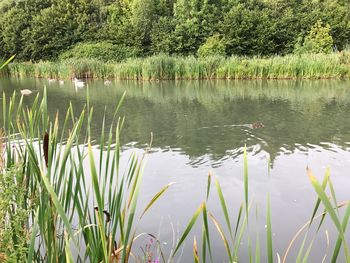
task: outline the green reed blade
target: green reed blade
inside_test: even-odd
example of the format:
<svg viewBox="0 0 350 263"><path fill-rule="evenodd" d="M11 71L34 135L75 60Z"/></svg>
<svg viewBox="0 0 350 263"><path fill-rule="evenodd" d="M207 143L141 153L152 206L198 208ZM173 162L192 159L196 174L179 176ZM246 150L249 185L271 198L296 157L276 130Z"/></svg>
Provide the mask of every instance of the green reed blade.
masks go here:
<svg viewBox="0 0 350 263"><path fill-rule="evenodd" d="M296 263L300 263L301 262L301 258L304 251L306 241L308 236L308 232L307 232L304 237L303 241L299 249L296 260Z"/></svg>
<svg viewBox="0 0 350 263"><path fill-rule="evenodd" d="M225 235L222 227L219 223L211 213L209 213L209 215L212 220L213 221L216 228L219 233L222 240L223 240L224 244L229 260L229 262L233 262L233 258L231 253L229 244L227 239Z"/></svg>
<svg viewBox="0 0 350 263"><path fill-rule="evenodd" d="M337 260L341 246L343 242L341 237L339 234L338 236L335 247L333 253L331 262L333 263L337 262ZM346 209L342 224L342 229L345 234L346 230L350 216L350 202L349 202Z"/></svg>
<svg viewBox="0 0 350 263"><path fill-rule="evenodd" d="M246 144L244 148L244 153L243 157L244 161L244 185L245 203L246 214L247 222L249 217L248 208L248 164L247 153Z"/></svg>
<svg viewBox="0 0 350 263"><path fill-rule="evenodd" d="M325 208L322 214L321 219L318 225L317 231L318 231L322 228L320 227L322 226L325 219L327 215L327 212ZM310 224L309 225L310 227Z"/></svg>
<svg viewBox="0 0 350 263"><path fill-rule="evenodd" d="M14 59L16 55L14 55L11 57L4 63L0 66L0 71L2 69L7 65Z"/></svg>
<svg viewBox="0 0 350 263"><path fill-rule="evenodd" d="M227 227L228 227L231 239L233 242L233 236L232 232L231 223L229 216L229 215L226 204L225 198L224 198L220 184L216 176L214 179L214 182L216 187L220 202L222 210L223 210L224 215Z"/></svg>
<svg viewBox="0 0 350 263"><path fill-rule="evenodd" d="M259 233L257 233L256 238L256 243L255 248L256 246L255 255L255 263L260 263L261 259L259 258L261 258L260 247L260 242Z"/></svg>
<svg viewBox="0 0 350 263"><path fill-rule="evenodd" d="M314 188L314 189L321 200L332 220L337 229L340 236L345 247L346 260L347 259L349 259L349 250L345 236L339 218L334 210L332 205L329 200L326 194L317 180L313 175L310 169L307 169L308 175L311 183Z"/></svg>
<svg viewBox="0 0 350 263"><path fill-rule="evenodd" d="M34 218L34 222L33 223L31 237L29 243L30 244L28 250L27 263L29 263L33 262L34 253L35 247L35 242L38 229L38 213L39 207L36 211Z"/></svg>
<svg viewBox="0 0 350 263"><path fill-rule="evenodd" d="M149 210L156 201L168 190L170 186L174 184L174 182L173 182L171 183L170 183L164 187L156 194L154 196L148 204L142 213L140 217L141 218L143 217L145 213Z"/></svg>
<svg viewBox="0 0 350 263"><path fill-rule="evenodd" d="M237 234L241 219L243 208L243 203L241 203L237 218L236 223L235 232L234 239L236 239Z"/></svg>
<svg viewBox="0 0 350 263"><path fill-rule="evenodd" d="M210 192L211 184L212 173L210 172L209 172L207 180L207 186L206 197L207 202L209 197Z"/></svg>
<svg viewBox="0 0 350 263"><path fill-rule="evenodd" d="M101 238L101 242L103 249L103 254L105 262L108 262L107 246L105 238L106 235L104 226L103 221L103 215L104 205L101 192L100 193L99 182L97 172L94 159L94 155L92 149L92 147L90 141L88 145L88 149L90 164L91 176L93 188L93 190L95 194L94 196L96 200L98 209L97 213L98 224Z"/></svg>
<svg viewBox="0 0 350 263"><path fill-rule="evenodd" d="M208 223L208 220L207 213L208 215L206 203L203 203L203 208L202 212L203 218L203 224L204 228L203 228L205 236L205 240L203 240L204 244L206 242L208 246L209 255L211 259L211 261L213 261L212 254L210 238L210 235ZM205 261L205 256L203 258Z"/></svg>
<svg viewBox="0 0 350 263"><path fill-rule="evenodd" d="M273 257L273 248L272 235L271 218L270 198L270 197L269 193L268 195L267 212L267 249L268 261L269 263L273 263L274 262Z"/></svg>
<svg viewBox="0 0 350 263"><path fill-rule="evenodd" d="M41 173L41 177L50 196L56 208L58 213L62 220L65 226L66 230L74 243L76 243L72 229L72 227L64 211L63 207L62 207L58 198L46 176L42 171Z"/></svg>
<svg viewBox="0 0 350 263"><path fill-rule="evenodd" d="M308 261L309 256L312 248L313 247L314 239L313 239L310 244L303 258L302 263L307 263Z"/></svg>
<svg viewBox="0 0 350 263"><path fill-rule="evenodd" d="M205 263L206 261L207 248L206 244L207 240L206 231L203 223L202 230L202 262Z"/></svg>
<svg viewBox="0 0 350 263"><path fill-rule="evenodd" d="M196 210L188 224L183 233L181 237L177 243L175 247L174 252L173 251L172 257L174 257L180 247L185 240L189 233L193 227L198 217L202 211L204 206L203 207L203 202L197 210Z"/></svg>
<svg viewBox="0 0 350 263"><path fill-rule="evenodd" d="M313 211L313 213L310 221L309 228L313 222L313 220L318 210L319 206L321 202L321 199L319 198L318 197ZM328 183L330 174L330 170L328 169L327 168L322 184L322 188L324 191Z"/></svg>
<svg viewBox="0 0 350 263"><path fill-rule="evenodd" d="M74 261L71 249L70 248L70 243L68 238L66 235L65 240L65 246L66 258L66 262L69 263L73 263Z"/></svg>
<svg viewBox="0 0 350 263"><path fill-rule="evenodd" d="M131 203L128 219L126 232L125 230L125 236L124 247L122 255L122 262L123 262L128 259L127 255L132 251L127 251L128 242L131 235L131 229L134 222L134 218L138 199L140 190L140 186L143 173L143 167L144 166L140 165L139 166L136 173L135 178L134 186L129 197ZM132 238L131 243L130 247L132 244Z"/></svg>
<svg viewBox="0 0 350 263"><path fill-rule="evenodd" d="M332 181L333 180L329 179L329 187L331 194L331 195L333 202L335 209L336 207L336 211L339 215L338 207L338 204L337 199L335 193L335 192Z"/></svg>

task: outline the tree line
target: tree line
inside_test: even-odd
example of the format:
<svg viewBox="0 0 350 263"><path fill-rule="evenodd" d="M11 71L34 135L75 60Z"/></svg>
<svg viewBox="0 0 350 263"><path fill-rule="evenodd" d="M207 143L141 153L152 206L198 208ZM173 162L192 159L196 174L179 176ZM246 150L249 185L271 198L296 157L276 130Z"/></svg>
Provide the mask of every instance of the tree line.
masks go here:
<svg viewBox="0 0 350 263"><path fill-rule="evenodd" d="M129 57L147 56L161 53L165 54L186 56L191 55L199 56L214 55L260 56L281 55L298 52L327 52L346 49L350 38L350 5L348 0L20 0L0 0L0 57L8 57L16 53L18 60L52 60L77 56L97 57L103 60L122 60Z"/></svg>

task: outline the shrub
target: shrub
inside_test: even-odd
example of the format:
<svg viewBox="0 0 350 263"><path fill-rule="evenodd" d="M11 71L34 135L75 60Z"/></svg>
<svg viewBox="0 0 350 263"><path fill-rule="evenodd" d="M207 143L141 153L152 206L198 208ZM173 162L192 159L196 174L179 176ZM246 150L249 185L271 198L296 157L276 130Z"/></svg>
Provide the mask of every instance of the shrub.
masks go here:
<svg viewBox="0 0 350 263"><path fill-rule="evenodd" d="M104 61L121 61L127 58L136 56L137 52L135 48L129 47L122 45L117 45L107 42L100 42L98 43L80 43L76 45L72 48L66 51L59 56L60 59L66 59L70 58L81 59L96 59Z"/></svg>
<svg viewBox="0 0 350 263"><path fill-rule="evenodd" d="M323 25L322 21L318 20L315 24L311 29L309 33L305 38L302 46L300 37L297 42L297 44L295 50L296 53L331 53L333 49L333 39L331 35L330 36L330 31L331 29L329 24Z"/></svg>
<svg viewBox="0 0 350 263"><path fill-rule="evenodd" d="M220 56L225 56L226 52L226 47L224 39L220 38L220 36L219 35L215 35L208 38L207 39L205 43L200 46L197 52L197 53L199 57Z"/></svg>

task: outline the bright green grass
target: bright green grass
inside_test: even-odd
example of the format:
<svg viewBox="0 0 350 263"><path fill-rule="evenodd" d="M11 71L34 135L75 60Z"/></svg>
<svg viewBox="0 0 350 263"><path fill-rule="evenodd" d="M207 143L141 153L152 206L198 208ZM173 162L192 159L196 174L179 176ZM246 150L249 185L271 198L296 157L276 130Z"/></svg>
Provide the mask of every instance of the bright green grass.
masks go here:
<svg viewBox="0 0 350 263"><path fill-rule="evenodd" d="M210 57L202 59L194 57L177 57L160 55L144 58L131 59L118 63L109 62L105 63L97 60L79 59L81 60L68 60L56 62L48 62L44 61L36 63L27 62L13 63L9 65L7 74L20 77L57 78L95 78L104 79L108 78L142 80L198 79L309 79L332 78L344 78L350 76L350 51L344 51L342 52L327 54L310 54L279 56L275 56L267 58L253 57L254 58L242 57L232 57L228 58L220 57Z"/></svg>

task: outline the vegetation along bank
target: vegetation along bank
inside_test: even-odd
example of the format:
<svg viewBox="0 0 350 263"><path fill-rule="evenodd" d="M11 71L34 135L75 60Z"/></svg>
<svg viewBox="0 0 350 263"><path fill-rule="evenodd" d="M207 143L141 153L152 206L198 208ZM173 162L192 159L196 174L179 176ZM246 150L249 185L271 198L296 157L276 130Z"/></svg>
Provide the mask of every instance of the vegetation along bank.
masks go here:
<svg viewBox="0 0 350 263"><path fill-rule="evenodd" d="M213 56L204 58L188 57L178 57L163 55L154 56L145 58L139 58L129 59L123 62L104 62L100 60L92 59L72 59L56 62L43 61L37 63L27 62L11 63L3 73L11 76L24 77L52 78L57 79L66 79L75 77L80 78L92 78L105 79L109 78L122 79L147 80L192 79L295 79L302 78L306 79L335 78L345 78L350 76L350 51L343 51L341 52L326 54L307 54L280 56L275 56L267 58L259 58L233 57L227 58L219 56Z"/></svg>
<svg viewBox="0 0 350 263"><path fill-rule="evenodd" d="M347 49L350 36L350 5L348 1L339 0L311 1L306 0L278 1L254 0L126 0L117 1L107 0L45 0L41 1L33 0L20 1L8 0L0 0L0 58L4 59L16 54L16 62L10 66L7 73L12 75L57 78L82 77L154 80L167 79L204 79L221 78L225 79L296 78L333 78L348 77L349 53Z"/></svg>

